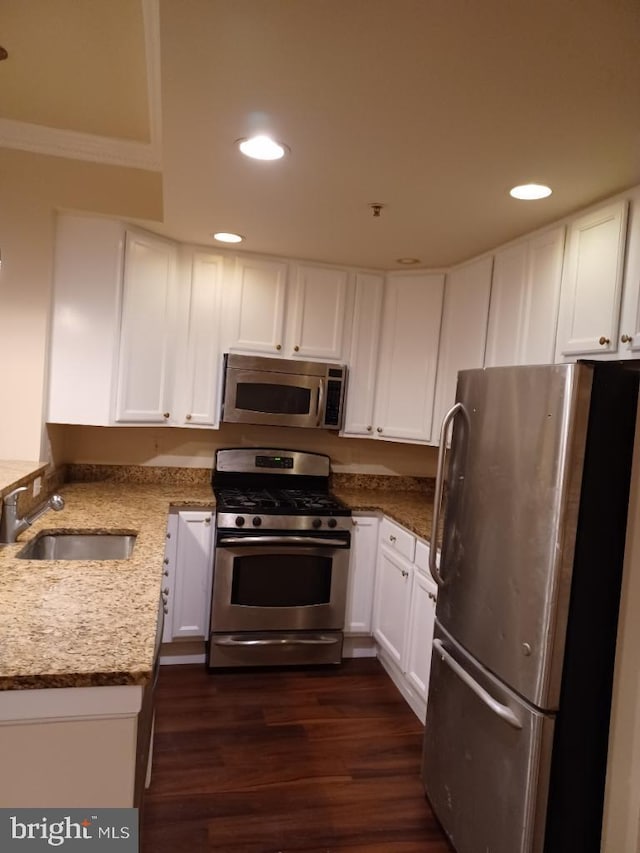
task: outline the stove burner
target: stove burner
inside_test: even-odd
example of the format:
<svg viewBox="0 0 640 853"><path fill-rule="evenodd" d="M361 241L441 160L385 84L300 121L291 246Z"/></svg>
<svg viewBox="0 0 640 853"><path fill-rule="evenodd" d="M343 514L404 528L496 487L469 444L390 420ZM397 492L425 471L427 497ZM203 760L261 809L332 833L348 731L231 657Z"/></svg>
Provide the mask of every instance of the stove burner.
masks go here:
<svg viewBox="0 0 640 853"><path fill-rule="evenodd" d="M328 513L346 510L344 505L330 494L293 489L271 490L246 490L235 488L216 491L217 501L220 507L227 511L252 511L250 510L283 512Z"/></svg>

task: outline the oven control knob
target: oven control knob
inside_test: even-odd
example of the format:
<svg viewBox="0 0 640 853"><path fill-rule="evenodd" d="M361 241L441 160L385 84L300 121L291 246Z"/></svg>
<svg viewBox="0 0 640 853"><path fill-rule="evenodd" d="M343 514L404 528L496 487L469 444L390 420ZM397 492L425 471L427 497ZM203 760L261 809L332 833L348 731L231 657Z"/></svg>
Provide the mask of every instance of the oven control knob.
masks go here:
<svg viewBox="0 0 640 853"><path fill-rule="evenodd" d="M330 528L334 528L337 526L337 522L335 518L330 518L328 521L328 527Z"/></svg>
<svg viewBox="0 0 640 853"><path fill-rule="evenodd" d="M236 527L240 527L244 526L245 522L245 518L241 516L237 516L235 520Z"/></svg>
<svg viewBox="0 0 640 853"><path fill-rule="evenodd" d="M317 529L321 527L322 522L320 518L315 518L312 520L312 524L313 528Z"/></svg>
<svg viewBox="0 0 640 853"><path fill-rule="evenodd" d="M254 527L258 527L262 525L262 521L261 517L256 516L252 518L252 523Z"/></svg>

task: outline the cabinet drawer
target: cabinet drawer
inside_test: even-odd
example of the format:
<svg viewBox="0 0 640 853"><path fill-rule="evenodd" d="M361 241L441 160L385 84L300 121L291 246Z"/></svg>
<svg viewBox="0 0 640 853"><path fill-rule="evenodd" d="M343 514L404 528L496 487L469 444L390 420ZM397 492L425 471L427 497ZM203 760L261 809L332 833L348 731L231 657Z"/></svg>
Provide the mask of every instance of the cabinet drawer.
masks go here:
<svg viewBox="0 0 640 853"><path fill-rule="evenodd" d="M423 574L430 578L431 578L431 574L429 566L430 544L420 539L416 539L416 544L415 557L414 562L418 570ZM439 568L440 562L440 552L438 551L436 558L436 564Z"/></svg>
<svg viewBox="0 0 640 853"><path fill-rule="evenodd" d="M414 559L415 547L416 540L414 536L406 530L385 518L383 518L381 525L380 541L393 549L412 563Z"/></svg>

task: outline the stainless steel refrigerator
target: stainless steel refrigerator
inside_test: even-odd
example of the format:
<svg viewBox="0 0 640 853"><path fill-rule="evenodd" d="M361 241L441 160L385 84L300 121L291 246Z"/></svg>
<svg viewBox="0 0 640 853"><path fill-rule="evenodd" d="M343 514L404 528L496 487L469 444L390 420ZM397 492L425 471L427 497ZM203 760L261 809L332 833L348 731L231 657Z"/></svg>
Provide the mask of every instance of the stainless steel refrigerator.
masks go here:
<svg viewBox="0 0 640 853"><path fill-rule="evenodd" d="M459 372L456 404L443 422L442 437L453 422L444 500L444 526L440 567L431 566L439 586L426 721L422 777L428 799L457 853L599 853L614 659L638 393L638 362L578 364L480 369ZM443 489L446 440L441 440L434 513L439 516Z"/></svg>

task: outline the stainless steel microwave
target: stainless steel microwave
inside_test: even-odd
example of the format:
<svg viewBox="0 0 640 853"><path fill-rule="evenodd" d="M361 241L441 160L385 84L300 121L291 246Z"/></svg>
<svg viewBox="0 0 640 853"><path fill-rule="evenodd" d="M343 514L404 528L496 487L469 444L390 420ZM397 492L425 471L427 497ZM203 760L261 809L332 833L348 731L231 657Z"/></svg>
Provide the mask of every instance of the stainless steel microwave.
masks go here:
<svg viewBox="0 0 640 853"><path fill-rule="evenodd" d="M224 383L221 421L228 422L329 429L340 429L342 422L346 369L344 365L231 354L224 354Z"/></svg>

